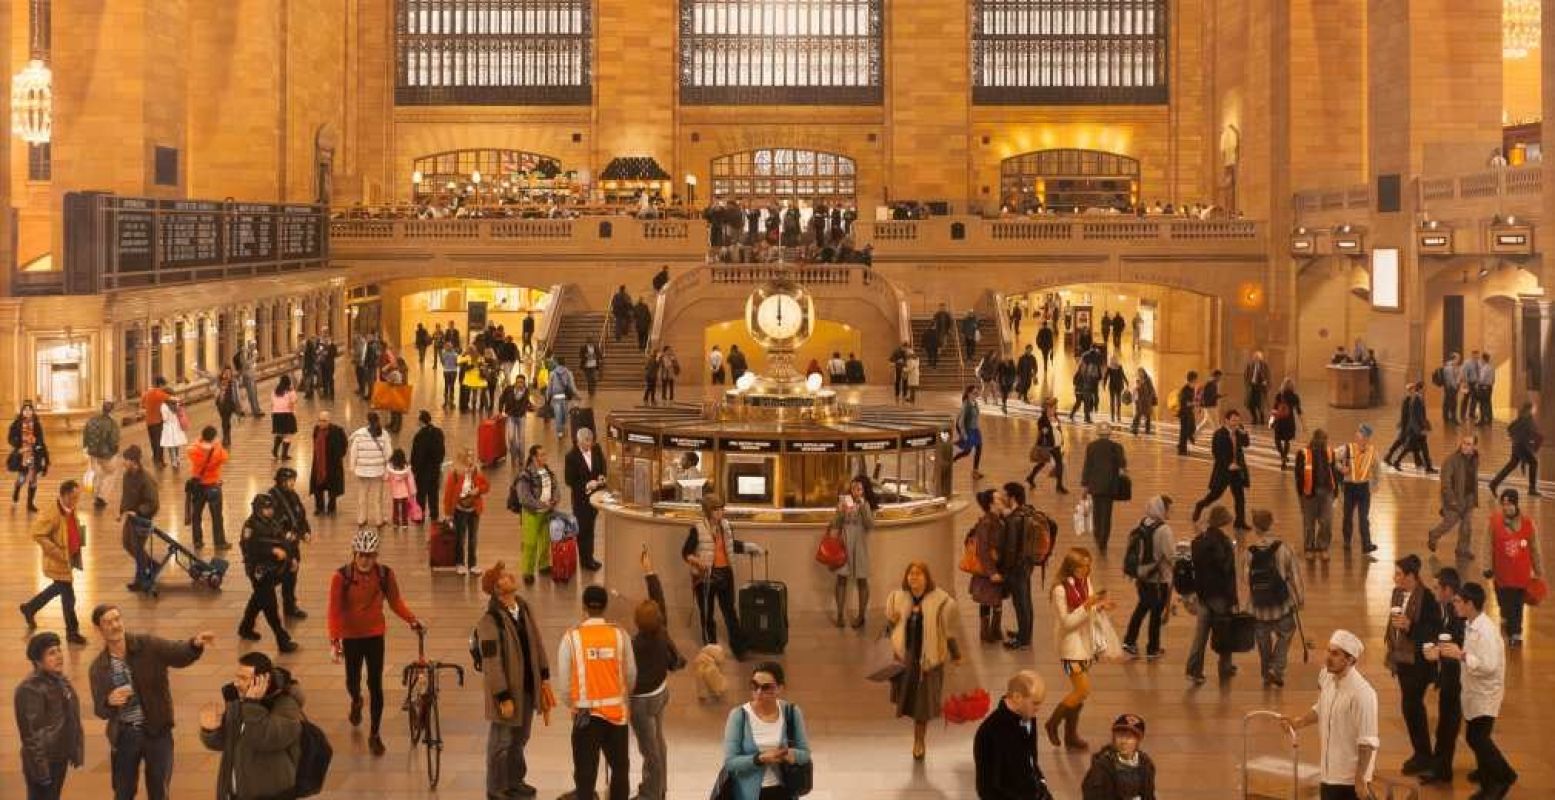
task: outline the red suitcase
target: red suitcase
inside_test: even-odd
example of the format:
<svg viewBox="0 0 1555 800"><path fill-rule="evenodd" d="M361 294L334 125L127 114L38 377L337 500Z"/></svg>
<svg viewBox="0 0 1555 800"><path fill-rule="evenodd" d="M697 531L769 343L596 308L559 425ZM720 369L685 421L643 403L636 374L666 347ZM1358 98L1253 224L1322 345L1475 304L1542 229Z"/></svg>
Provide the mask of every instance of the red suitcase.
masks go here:
<svg viewBox="0 0 1555 800"><path fill-rule="evenodd" d="M482 465L489 468L500 462L506 455L505 427L506 418L500 415L482 421L479 426L477 440L477 457Z"/></svg>
<svg viewBox="0 0 1555 800"><path fill-rule="evenodd" d="M457 540L451 521L445 519L432 525L429 530L428 550L429 558L429 566L434 569L450 569L456 567L456 558Z"/></svg>
<svg viewBox="0 0 1555 800"><path fill-rule="evenodd" d="M558 583L565 583L569 581L576 571L578 562L578 551L576 539L572 537L567 537L551 544L551 578Z"/></svg>

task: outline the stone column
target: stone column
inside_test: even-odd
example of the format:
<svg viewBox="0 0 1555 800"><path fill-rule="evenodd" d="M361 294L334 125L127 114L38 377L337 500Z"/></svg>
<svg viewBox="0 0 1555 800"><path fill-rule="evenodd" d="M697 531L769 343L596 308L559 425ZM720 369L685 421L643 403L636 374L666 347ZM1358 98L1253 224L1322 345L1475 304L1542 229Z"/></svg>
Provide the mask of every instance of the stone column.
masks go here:
<svg viewBox="0 0 1555 800"><path fill-rule="evenodd" d="M1536 415L1547 442L1555 443L1555 330L1546 324L1541 330L1542 351L1540 361L1543 379L1538 393L1533 398L1536 404ZM1540 284L1548 297L1555 286L1555 251L1547 240L1555 226L1555 181L1546 176L1543 182L1541 223L1535 237L1541 252L1540 269ZM1543 119L1555 121L1555 63L1555 9L1548 9L1542 16L1541 51L1543 80L1541 86Z"/></svg>

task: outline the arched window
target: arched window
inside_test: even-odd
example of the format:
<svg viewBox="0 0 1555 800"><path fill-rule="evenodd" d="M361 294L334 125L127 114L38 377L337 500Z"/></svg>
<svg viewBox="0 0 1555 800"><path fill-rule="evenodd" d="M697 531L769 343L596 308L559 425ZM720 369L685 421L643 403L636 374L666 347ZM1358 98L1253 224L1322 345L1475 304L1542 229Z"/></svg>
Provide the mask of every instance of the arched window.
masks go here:
<svg viewBox="0 0 1555 800"><path fill-rule="evenodd" d="M1060 212L1074 212L1097 208L1130 210L1137 206L1140 195L1140 170L1138 160L1120 154L1083 149L1054 149L1021 154L1004 160L1001 165L1001 185L1002 203L1013 210L1023 212L1039 207Z"/></svg>
<svg viewBox="0 0 1555 800"><path fill-rule="evenodd" d="M715 200L734 199L745 205L753 203L775 203L783 200L825 203L829 206L854 206L856 199L856 166L853 159L838 154L790 148L769 148L732 153L713 159L711 163L712 191Z"/></svg>
<svg viewBox="0 0 1555 800"><path fill-rule="evenodd" d="M737 104L866 105L881 103L883 80L883 0L680 0L680 101L685 104Z"/></svg>
<svg viewBox="0 0 1555 800"><path fill-rule="evenodd" d="M973 0L972 43L973 102L983 104L1163 104L1168 102L1168 0Z"/></svg>
<svg viewBox="0 0 1555 800"><path fill-rule="evenodd" d="M421 179L413 188L417 197L447 193L449 183L455 184L455 191L463 193L469 190L474 176L479 173L483 195L504 198L518 198L565 193L570 184L568 174L562 172L559 160L552 156L510 149L465 149L431 154L413 160L413 170Z"/></svg>
<svg viewBox="0 0 1555 800"><path fill-rule="evenodd" d="M591 0L396 0L396 103L403 105L467 104L484 105L535 104L585 105L591 102Z"/></svg>

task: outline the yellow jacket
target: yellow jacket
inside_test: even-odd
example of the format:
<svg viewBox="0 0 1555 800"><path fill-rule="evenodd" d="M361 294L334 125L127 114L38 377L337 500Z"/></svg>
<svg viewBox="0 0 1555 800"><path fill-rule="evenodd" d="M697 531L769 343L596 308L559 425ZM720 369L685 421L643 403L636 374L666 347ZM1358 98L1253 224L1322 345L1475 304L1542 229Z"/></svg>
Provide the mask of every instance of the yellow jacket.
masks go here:
<svg viewBox="0 0 1555 800"><path fill-rule="evenodd" d="M73 570L70 562L67 525L59 502L55 500L46 504L33 523L30 531L32 539L39 545L43 555L43 574L52 580L67 582L73 582Z"/></svg>
<svg viewBox="0 0 1555 800"><path fill-rule="evenodd" d="M458 360L459 366L465 370L461 382L464 387L478 389L486 388L487 383L482 374L481 369L483 362L482 358L463 355Z"/></svg>

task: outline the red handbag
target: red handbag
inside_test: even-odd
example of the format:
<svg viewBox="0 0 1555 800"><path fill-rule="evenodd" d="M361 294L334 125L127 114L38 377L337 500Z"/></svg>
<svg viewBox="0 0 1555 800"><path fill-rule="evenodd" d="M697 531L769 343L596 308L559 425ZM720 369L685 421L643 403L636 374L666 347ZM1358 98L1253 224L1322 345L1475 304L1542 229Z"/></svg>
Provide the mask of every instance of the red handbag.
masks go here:
<svg viewBox="0 0 1555 800"><path fill-rule="evenodd" d="M1531 579L1525 589L1525 601L1528 606L1539 606L1549 593L1549 588L1547 582L1541 578L1536 577Z"/></svg>
<svg viewBox="0 0 1555 800"><path fill-rule="evenodd" d="M829 569L835 571L840 569L848 563L847 549L840 536L835 535L832 530L828 528L819 544L815 556L815 560Z"/></svg>
<svg viewBox="0 0 1555 800"><path fill-rule="evenodd" d="M960 724L979 721L988 714L992 704L991 697L985 689L978 688L961 694L954 694L947 698L942 705L942 716L949 723Z"/></svg>

